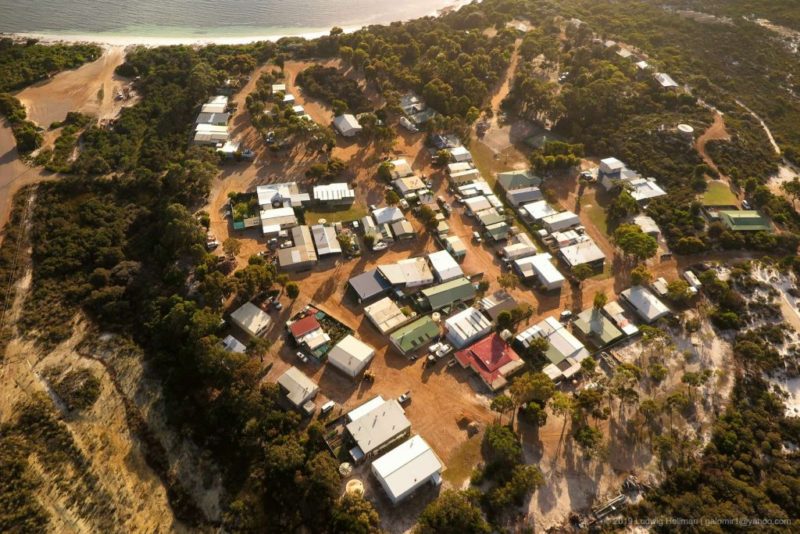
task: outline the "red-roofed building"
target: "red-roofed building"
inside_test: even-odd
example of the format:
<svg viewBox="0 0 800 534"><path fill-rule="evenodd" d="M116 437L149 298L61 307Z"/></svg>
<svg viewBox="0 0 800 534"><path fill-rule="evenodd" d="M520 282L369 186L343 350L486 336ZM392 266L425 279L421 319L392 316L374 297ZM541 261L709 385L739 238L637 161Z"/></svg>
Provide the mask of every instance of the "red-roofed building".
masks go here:
<svg viewBox="0 0 800 534"><path fill-rule="evenodd" d="M299 342L308 334L314 332L322 327L314 314L311 314L292 323L289 328L292 335Z"/></svg>
<svg viewBox="0 0 800 534"><path fill-rule="evenodd" d="M455 358L463 368L471 367L475 373L479 375L485 384L493 391L497 391L507 385L507 378L522 369L524 363L514 349L496 333L495 333L456 353Z"/></svg>

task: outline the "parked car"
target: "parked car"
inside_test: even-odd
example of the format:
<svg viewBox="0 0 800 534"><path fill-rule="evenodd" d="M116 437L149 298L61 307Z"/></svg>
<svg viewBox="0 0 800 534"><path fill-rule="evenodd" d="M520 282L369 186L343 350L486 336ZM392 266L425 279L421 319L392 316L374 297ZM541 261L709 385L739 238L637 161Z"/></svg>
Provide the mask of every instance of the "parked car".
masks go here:
<svg viewBox="0 0 800 534"><path fill-rule="evenodd" d="M480 243L482 242L482 238L479 232L477 231L473 231L472 237L473 235L473 239L476 243Z"/></svg>
<svg viewBox="0 0 800 534"><path fill-rule="evenodd" d="M750 204L746 199L741 201L743 202L741 203L742 207L746 210L748 210L752 209Z"/></svg>
<svg viewBox="0 0 800 534"><path fill-rule="evenodd" d="M335 408L336 404L334 401L328 401L321 406L320 413L322 415L324 415L330 412Z"/></svg>
<svg viewBox="0 0 800 534"><path fill-rule="evenodd" d="M450 344L446 343L439 343L439 347L437 349L434 353L437 358L441 358L443 357L451 351L452 351L452 347Z"/></svg>
<svg viewBox="0 0 800 534"><path fill-rule="evenodd" d="M411 391L409 390L397 397L398 404L404 405L408 404L411 400Z"/></svg>
<svg viewBox="0 0 800 534"><path fill-rule="evenodd" d="M299 351L296 354L297 358L302 362L304 363L308 363L308 358L303 352Z"/></svg>
<svg viewBox="0 0 800 534"><path fill-rule="evenodd" d="M273 309L277 311L283 310L282 309L283 307L281 303L276 299L274 300L273 300L271 304Z"/></svg>
<svg viewBox="0 0 800 534"><path fill-rule="evenodd" d="M567 322L571 319L573 315L572 311L568 310L563 310L565 311L562 311L559 317L559 320L563 323Z"/></svg>
<svg viewBox="0 0 800 534"><path fill-rule="evenodd" d="M389 247L387 243L383 241L379 241L373 245L373 251L380 251L385 250Z"/></svg>

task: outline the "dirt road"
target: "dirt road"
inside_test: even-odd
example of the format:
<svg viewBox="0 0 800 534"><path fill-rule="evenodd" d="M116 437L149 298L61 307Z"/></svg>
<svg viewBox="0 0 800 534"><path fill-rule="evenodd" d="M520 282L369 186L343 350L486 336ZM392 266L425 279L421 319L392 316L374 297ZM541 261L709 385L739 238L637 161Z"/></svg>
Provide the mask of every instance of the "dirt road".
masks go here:
<svg viewBox="0 0 800 534"><path fill-rule="evenodd" d="M54 122L63 120L69 111L78 111L96 116L100 120L113 118L123 106L132 104L132 100L122 101L115 100L115 92L123 89L130 81L114 74L115 69L124 62L125 48L121 46L114 46L105 48L103 55L97 60L84 65L74 70L62 72L53 77L22 90L16 96L26 108L29 119L46 129Z"/></svg>
<svg viewBox="0 0 800 534"><path fill-rule="evenodd" d="M63 120L69 111L79 111L94 115L101 119L109 119L115 117L122 107L132 105L136 98L118 101L113 98L116 91L121 89L130 82L114 74L114 69L124 61L125 48L120 46L107 47L100 59L74 70L61 72L52 78L24 89L16 95L26 108L29 118L45 129L55 121ZM19 157L12 131L3 120L0 124L0 229L8 222L13 195L26 185L58 177L58 175L39 169L27 166ZM45 136L51 143L54 137L51 132L45 132ZM2 233L0 233L0 245L2 242Z"/></svg>
<svg viewBox="0 0 800 534"><path fill-rule="evenodd" d="M698 137L695 143L695 148L705 163L714 170L719 173L718 167L706 150L706 146L709 141L718 140L729 141L730 137L726 129L725 123L722 114L716 112L714 116L714 120L711 126ZM729 184L729 178L720 173L720 177Z"/></svg>
<svg viewBox="0 0 800 534"><path fill-rule="evenodd" d="M4 234L3 229L9 218L14 195L24 186L56 177L55 175L34 167L30 167L20 160L12 130L3 119L0 123L0 245L2 245Z"/></svg>

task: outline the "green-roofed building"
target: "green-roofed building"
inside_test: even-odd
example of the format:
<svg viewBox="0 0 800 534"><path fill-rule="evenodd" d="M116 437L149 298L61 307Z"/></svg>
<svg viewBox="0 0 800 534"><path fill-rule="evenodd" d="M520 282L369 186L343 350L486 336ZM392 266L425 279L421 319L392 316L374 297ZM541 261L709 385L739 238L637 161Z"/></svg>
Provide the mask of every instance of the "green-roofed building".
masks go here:
<svg viewBox="0 0 800 534"><path fill-rule="evenodd" d="M497 212L496 209L489 209L478 212L477 216L483 226L487 227L493 225L503 222L505 222L505 217Z"/></svg>
<svg viewBox="0 0 800 534"><path fill-rule="evenodd" d="M473 285L467 278L461 277L423 290L421 292L433 311L437 310L462 302L473 300L476 295L475 289Z"/></svg>
<svg viewBox="0 0 800 534"><path fill-rule="evenodd" d="M755 210L722 210L718 212L721 222L728 228L733 231L743 231L747 232L766 231L771 230L771 225L769 219Z"/></svg>
<svg viewBox="0 0 800 534"><path fill-rule="evenodd" d="M486 227L485 230L486 234L494 241L500 241L508 238L508 236L510 233L511 229L507 223L503 222L500 222Z"/></svg>
<svg viewBox="0 0 800 534"><path fill-rule="evenodd" d="M440 334L439 326L432 320L430 316L424 316L419 319L409 324L402 327L391 334L390 339L391 343L404 355L415 351L424 346L435 338Z"/></svg>
<svg viewBox="0 0 800 534"><path fill-rule="evenodd" d="M573 322L573 326L576 334L585 342L589 343L596 348L602 348L625 336L606 315L600 310L593 308L589 308L578 315Z"/></svg>
<svg viewBox="0 0 800 534"><path fill-rule="evenodd" d="M504 191L506 192L518 189L533 187L537 187L541 184L542 180L530 171L516 170L497 174L497 182Z"/></svg>

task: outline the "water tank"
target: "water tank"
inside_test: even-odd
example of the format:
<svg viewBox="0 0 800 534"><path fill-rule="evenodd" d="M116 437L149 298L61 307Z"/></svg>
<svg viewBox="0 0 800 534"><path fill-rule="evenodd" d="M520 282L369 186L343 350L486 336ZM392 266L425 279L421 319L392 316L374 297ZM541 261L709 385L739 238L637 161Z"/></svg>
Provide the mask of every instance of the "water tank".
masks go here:
<svg viewBox="0 0 800 534"><path fill-rule="evenodd" d="M677 127L678 132L683 136L689 139L692 139L694 135L694 128L687 124L679 124Z"/></svg>
<svg viewBox="0 0 800 534"><path fill-rule="evenodd" d="M354 479L347 482L346 487L346 493L352 495L364 495L364 486L362 482L358 479Z"/></svg>
<svg viewBox="0 0 800 534"><path fill-rule="evenodd" d="M431 318L433 322L438 324L441 320L441 314L438 312L434 312L431 316Z"/></svg>

